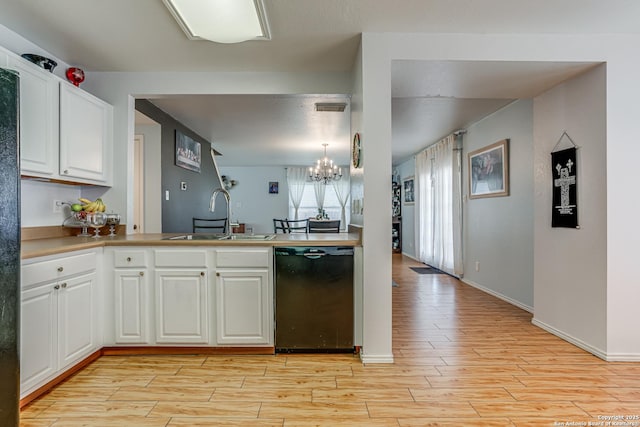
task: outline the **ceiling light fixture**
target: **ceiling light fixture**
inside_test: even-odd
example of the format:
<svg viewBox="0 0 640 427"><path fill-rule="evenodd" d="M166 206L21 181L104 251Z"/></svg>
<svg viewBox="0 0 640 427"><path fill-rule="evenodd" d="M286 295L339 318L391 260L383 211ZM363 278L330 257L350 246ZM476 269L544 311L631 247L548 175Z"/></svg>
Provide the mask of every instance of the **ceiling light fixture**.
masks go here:
<svg viewBox="0 0 640 427"><path fill-rule="evenodd" d="M312 181L321 182L325 184L325 185L332 181L337 181L341 179L342 175L342 170L327 157L326 152L328 144L324 143L323 145L324 149L324 155L322 159L317 160L316 164L309 168L309 179Z"/></svg>
<svg viewBox="0 0 640 427"><path fill-rule="evenodd" d="M263 0L162 0L180 26L190 39L202 39L222 43L237 43L249 40L270 40L271 36L264 8Z"/></svg>

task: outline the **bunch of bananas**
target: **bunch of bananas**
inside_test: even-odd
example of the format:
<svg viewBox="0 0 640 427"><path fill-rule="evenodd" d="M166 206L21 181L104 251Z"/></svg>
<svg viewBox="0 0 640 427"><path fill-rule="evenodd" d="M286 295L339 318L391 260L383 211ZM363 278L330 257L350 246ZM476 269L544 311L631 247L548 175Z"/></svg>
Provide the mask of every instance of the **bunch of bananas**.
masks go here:
<svg viewBox="0 0 640 427"><path fill-rule="evenodd" d="M82 210L89 213L96 212L105 212L106 206L100 198L99 198L94 201L84 198L77 199L82 203Z"/></svg>

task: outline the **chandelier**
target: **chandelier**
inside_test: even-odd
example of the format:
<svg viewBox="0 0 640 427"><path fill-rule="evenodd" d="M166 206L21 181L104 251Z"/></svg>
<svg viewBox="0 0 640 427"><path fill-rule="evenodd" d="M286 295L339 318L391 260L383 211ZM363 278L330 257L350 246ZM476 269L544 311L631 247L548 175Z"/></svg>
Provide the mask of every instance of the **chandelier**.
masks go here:
<svg viewBox="0 0 640 427"><path fill-rule="evenodd" d="M318 159L315 165L309 168L309 178L311 181L322 182L326 185L331 181L341 180L342 174L341 168L336 165L327 157L326 152L328 144L324 143L323 145L324 149L324 156L322 159Z"/></svg>

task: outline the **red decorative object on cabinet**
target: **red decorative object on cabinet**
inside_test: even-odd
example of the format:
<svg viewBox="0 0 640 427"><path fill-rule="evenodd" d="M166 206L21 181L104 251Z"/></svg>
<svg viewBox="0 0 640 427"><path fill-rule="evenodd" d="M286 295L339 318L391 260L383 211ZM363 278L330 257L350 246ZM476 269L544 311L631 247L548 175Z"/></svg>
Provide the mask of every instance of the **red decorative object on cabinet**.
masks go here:
<svg viewBox="0 0 640 427"><path fill-rule="evenodd" d="M84 72L82 69L75 67L71 67L67 69L66 74L67 79L76 86L80 86L78 85L83 82L85 78Z"/></svg>

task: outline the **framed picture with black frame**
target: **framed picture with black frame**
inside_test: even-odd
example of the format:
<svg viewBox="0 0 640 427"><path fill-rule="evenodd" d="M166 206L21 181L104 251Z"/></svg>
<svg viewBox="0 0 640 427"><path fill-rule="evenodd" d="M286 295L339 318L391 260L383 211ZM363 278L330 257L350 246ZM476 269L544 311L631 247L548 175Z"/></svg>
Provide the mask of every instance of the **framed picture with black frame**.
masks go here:
<svg viewBox="0 0 640 427"><path fill-rule="evenodd" d="M410 205L414 204L415 200L414 185L414 175L403 179L403 183L402 190L404 194L403 201L405 205Z"/></svg>
<svg viewBox="0 0 640 427"><path fill-rule="evenodd" d="M199 173L201 172L201 144L197 141L176 129L175 134L175 139L176 153L175 162L176 166Z"/></svg>

